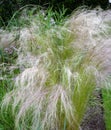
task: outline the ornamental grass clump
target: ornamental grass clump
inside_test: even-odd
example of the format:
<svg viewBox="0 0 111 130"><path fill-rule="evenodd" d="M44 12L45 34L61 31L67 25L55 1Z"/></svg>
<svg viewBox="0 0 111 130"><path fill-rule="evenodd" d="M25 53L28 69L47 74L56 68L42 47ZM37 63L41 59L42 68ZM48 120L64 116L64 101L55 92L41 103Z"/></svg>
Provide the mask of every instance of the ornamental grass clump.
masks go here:
<svg viewBox="0 0 111 130"><path fill-rule="evenodd" d="M81 32L76 29L77 28L76 24L71 27L73 18L68 21L63 26L55 25L39 34L37 30L31 33L33 39L26 40L26 43L21 43L22 47L22 52L20 52L24 54L30 53L35 60L36 56L36 61L31 64L27 67L24 70L15 80L15 88L11 92L7 93L2 102L2 107L1 107L3 118L5 114L4 111L8 113L10 106L11 110L10 114L14 115L14 129L17 130L62 130L79 130L87 105L89 98L96 86L101 83L104 76L104 59L108 56L101 56L104 49L104 44L102 45L98 44L94 46L91 44L87 44L86 41L88 42L88 37L83 37L85 38L78 39L78 32L84 34L81 29ZM90 35L90 40L91 42L92 35ZM85 30L87 33L88 36L88 31ZM19 55L19 60L21 55ZM77 42L82 41L83 42Z"/></svg>

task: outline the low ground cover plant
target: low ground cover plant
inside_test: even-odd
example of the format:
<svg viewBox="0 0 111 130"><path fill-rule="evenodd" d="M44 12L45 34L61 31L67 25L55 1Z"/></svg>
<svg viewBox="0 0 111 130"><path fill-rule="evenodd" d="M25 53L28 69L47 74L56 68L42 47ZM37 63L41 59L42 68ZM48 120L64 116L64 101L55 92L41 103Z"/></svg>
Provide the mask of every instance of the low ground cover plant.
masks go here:
<svg viewBox="0 0 111 130"><path fill-rule="evenodd" d="M104 107L104 117L106 126L106 130L110 130L111 128L111 123L110 125L111 117L111 104L110 106L111 102L111 99L110 101L111 97L111 89L109 85L109 89L103 89L102 93L103 97Z"/></svg>

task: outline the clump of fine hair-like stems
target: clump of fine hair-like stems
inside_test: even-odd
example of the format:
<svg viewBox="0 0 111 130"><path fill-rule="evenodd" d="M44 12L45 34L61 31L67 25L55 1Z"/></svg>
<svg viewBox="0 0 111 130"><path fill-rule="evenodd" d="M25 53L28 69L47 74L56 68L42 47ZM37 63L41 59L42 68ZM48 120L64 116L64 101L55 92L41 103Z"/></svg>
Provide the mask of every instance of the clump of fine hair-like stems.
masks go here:
<svg viewBox="0 0 111 130"><path fill-rule="evenodd" d="M16 79L15 84L16 87L9 93L7 93L2 102L2 111L8 111L9 107L11 107L11 112L14 117L14 126L16 130L63 130L61 129L68 130L79 130L81 122L85 112L89 98L97 84L100 84L107 74L104 68L108 68L109 64L106 64L104 60L108 57L110 52L105 50L105 43L101 39L101 45L98 41L98 43L91 39L94 38L92 32L89 33L89 26L87 29L86 25L83 25L83 30L76 29L81 26L79 24L79 15L75 17L74 16L70 20L66 21L63 26L52 26L52 28L48 29L41 33L32 32L32 39L28 40L25 45L21 44L22 46L22 51L26 50L25 54L26 53L30 52L36 61L28 66ZM83 17L87 17L90 15L84 11ZM82 39L77 35L80 34L81 38ZM90 40L91 44L87 42ZM30 47L30 49L25 49ZM106 55L103 53L106 52ZM106 46L110 46L109 44ZM93 12L90 13L93 14Z"/></svg>

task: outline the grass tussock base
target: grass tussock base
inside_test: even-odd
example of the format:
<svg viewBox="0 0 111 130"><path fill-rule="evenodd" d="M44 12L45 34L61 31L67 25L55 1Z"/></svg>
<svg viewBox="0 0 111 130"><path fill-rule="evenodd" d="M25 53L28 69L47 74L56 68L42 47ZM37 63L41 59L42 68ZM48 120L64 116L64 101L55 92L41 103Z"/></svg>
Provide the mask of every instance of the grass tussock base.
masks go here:
<svg viewBox="0 0 111 130"><path fill-rule="evenodd" d="M2 102L2 106L1 108L4 119L5 117L4 111L13 115L14 121L14 129L17 130L56 130L77 130L81 129L80 125L84 115L87 105L90 96L97 85L100 86L105 80L107 74L105 70L110 65L109 58L110 51L105 50L109 45L109 41L108 44L103 44L102 37L100 37L99 42L96 43L97 39L95 41L93 32L89 32L89 27L86 26L89 24L83 24L83 27L78 21L80 19L79 14L74 16L70 20L66 21L63 26L55 25L50 28L45 30L44 33L41 29L39 30L38 22L41 25L41 21L37 21L36 26L35 30L30 33L31 38L22 42L22 37L20 37L20 48L22 52L19 56L18 60L18 64L24 64L28 62L28 59L21 62L20 57L24 55L27 57L27 54L30 54L32 59L34 56L34 61L28 65L25 69L16 79L15 84L15 88L11 92L6 94ZM82 16L89 19L89 13L83 12ZM80 25L82 26L82 30L79 30ZM35 28L30 28L29 30L33 30ZM108 59L106 65L105 59ZM105 51L106 55L103 55ZM92 11L91 14L94 15ZM99 43L101 40L101 44ZM90 45L89 40L91 43Z"/></svg>

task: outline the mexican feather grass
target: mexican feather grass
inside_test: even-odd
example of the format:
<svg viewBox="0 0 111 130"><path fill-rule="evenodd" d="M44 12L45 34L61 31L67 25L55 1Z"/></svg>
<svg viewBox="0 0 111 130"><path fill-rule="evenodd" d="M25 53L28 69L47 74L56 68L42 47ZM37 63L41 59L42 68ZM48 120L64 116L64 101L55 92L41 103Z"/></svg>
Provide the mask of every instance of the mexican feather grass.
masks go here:
<svg viewBox="0 0 111 130"><path fill-rule="evenodd" d="M38 31L40 26L34 27L29 28L30 36L25 42L20 39L20 46L21 50L19 54L18 61L19 64L22 64L22 58L27 57L26 55L30 54L32 59L34 56L34 60L32 64L30 59L25 60L23 64L28 63L29 60L29 64L20 75L16 78L15 83L15 88L11 92L6 94L2 102L2 114L5 119L4 111L8 113L10 107L11 109L10 114L14 115L14 129L17 130L77 130L81 129L80 125L84 115L87 105L90 96L97 85L100 86L106 78L107 74L105 70L109 66L110 62L105 63L105 59L108 58L110 52L105 50L106 46L111 46L108 44L106 45L102 39L100 44L100 38L103 38L97 34L101 31L100 27L95 33L90 27L90 30L88 26L89 14L93 16L95 19L93 11L89 13L83 11L82 17L81 14L74 14L69 20L65 22L63 26L56 25L42 32ZM86 22L85 20L82 24L81 18L85 18ZM98 35L99 39L99 40L93 36ZM98 17L98 25L101 20ZM91 26L94 27L95 23L93 22Z"/></svg>

